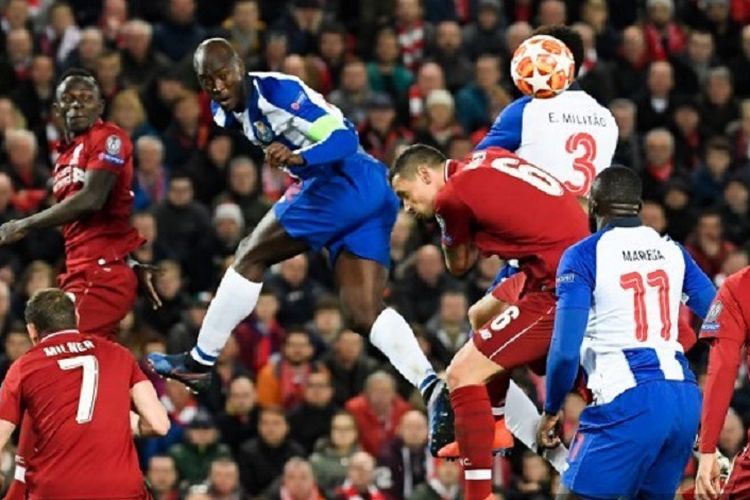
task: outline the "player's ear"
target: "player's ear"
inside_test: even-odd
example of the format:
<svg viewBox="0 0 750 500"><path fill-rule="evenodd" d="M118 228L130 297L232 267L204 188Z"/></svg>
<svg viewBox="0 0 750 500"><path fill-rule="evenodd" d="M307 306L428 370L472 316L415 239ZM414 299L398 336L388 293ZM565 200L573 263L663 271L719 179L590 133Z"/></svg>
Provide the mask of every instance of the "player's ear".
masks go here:
<svg viewBox="0 0 750 500"><path fill-rule="evenodd" d="M37 344L39 340L38 335L38 331L35 325L29 322L26 326L30 339L33 345Z"/></svg>
<svg viewBox="0 0 750 500"><path fill-rule="evenodd" d="M426 165L422 164L417 166L416 173L420 180L426 184L430 184L432 179L431 176L431 169Z"/></svg>

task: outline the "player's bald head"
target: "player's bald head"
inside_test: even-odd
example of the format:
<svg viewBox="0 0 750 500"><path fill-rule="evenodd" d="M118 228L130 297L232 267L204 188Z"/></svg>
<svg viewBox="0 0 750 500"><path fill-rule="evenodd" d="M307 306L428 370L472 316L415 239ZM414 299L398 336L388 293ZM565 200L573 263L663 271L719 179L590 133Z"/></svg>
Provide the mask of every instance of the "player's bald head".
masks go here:
<svg viewBox="0 0 750 500"><path fill-rule="evenodd" d="M197 48L194 54L193 63L195 71L200 74L207 71L211 71L217 67L228 65L232 63L240 63L241 59L239 55L232 45L226 39L220 38L210 38L202 42Z"/></svg>
<svg viewBox="0 0 750 500"><path fill-rule="evenodd" d="M614 165L599 173L593 183L591 193L592 209L596 216L616 216L635 215L640 211L642 192L642 182L639 176L630 168L620 165Z"/></svg>

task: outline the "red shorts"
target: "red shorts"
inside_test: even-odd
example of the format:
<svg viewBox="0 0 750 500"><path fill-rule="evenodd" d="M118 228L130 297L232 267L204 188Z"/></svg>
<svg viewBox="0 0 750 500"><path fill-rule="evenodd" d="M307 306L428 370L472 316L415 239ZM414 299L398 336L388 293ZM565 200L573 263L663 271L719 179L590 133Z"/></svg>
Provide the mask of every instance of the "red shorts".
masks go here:
<svg viewBox="0 0 750 500"><path fill-rule="evenodd" d="M750 498L750 450L746 446L737 456L733 461L730 474L722 490L721 498L732 498L743 499Z"/></svg>
<svg viewBox="0 0 750 500"><path fill-rule="evenodd" d="M70 270L59 278L60 287L65 291L74 295L77 311L79 315L79 329L81 333L94 334L114 339L120 322L132 308L136 299L138 283L133 269L122 260L102 265L93 263Z"/></svg>
<svg viewBox="0 0 750 500"><path fill-rule="evenodd" d="M534 291L524 294L517 303L508 307L473 334L473 341L478 350L489 359L508 371L526 365L531 365L537 371L542 368L548 352L553 330L556 301L555 293L547 291Z"/></svg>

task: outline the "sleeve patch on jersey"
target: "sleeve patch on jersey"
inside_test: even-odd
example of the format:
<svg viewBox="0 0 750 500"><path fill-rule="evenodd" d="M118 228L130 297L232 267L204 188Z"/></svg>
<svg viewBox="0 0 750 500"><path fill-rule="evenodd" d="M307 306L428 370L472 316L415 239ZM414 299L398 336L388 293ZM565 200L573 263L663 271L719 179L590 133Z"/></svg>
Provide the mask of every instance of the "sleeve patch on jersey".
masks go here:
<svg viewBox="0 0 750 500"><path fill-rule="evenodd" d="M435 218L440 228L441 232L441 240L444 245L449 246L453 244L453 239L447 232L446 224L444 219L440 215L436 213Z"/></svg>
<svg viewBox="0 0 750 500"><path fill-rule="evenodd" d="M125 162L125 160L117 156L107 153L101 153L100 155L100 159L108 162L115 165L122 166Z"/></svg>
<svg viewBox="0 0 750 500"><path fill-rule="evenodd" d="M108 155L118 155L122 148L122 141L119 136L113 134L106 138L105 145L105 149Z"/></svg>
<svg viewBox="0 0 750 500"><path fill-rule="evenodd" d="M711 307L708 312L706 316L703 324L701 330L705 332L714 332L720 329L720 325L718 321L719 316L723 309L723 305L722 302L717 300Z"/></svg>
<svg viewBox="0 0 750 500"><path fill-rule="evenodd" d="M558 276L556 280L556 285L558 286L562 284L571 283L575 281L575 273L569 272L570 273L565 273Z"/></svg>
<svg viewBox="0 0 750 500"><path fill-rule="evenodd" d="M297 111L299 110L302 104L307 98L307 97L304 91L300 91L300 92L296 98L291 104L290 106L292 110Z"/></svg>

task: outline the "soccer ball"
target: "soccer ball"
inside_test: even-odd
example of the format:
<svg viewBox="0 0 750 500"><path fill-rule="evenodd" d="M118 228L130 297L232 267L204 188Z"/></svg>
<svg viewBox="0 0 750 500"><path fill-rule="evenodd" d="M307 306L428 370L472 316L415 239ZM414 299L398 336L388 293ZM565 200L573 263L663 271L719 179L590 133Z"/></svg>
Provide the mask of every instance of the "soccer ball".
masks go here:
<svg viewBox="0 0 750 500"><path fill-rule="evenodd" d="M545 35L536 35L526 40L516 49L510 66L512 78L516 86L523 94L538 98L551 98L563 92L574 80L575 65L573 56L569 48L561 41L553 37Z"/></svg>

